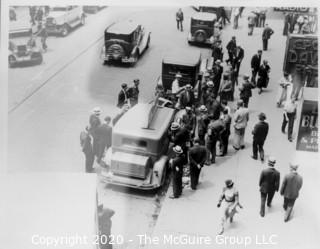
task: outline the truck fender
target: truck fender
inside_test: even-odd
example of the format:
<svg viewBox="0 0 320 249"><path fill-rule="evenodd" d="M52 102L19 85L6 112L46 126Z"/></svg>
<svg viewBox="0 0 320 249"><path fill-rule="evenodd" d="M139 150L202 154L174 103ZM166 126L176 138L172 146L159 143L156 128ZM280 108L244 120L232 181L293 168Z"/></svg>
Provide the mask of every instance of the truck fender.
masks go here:
<svg viewBox="0 0 320 249"><path fill-rule="evenodd" d="M158 178L159 184L159 186L163 177L163 175L165 171L165 167L167 166L168 162L168 156L162 155L164 156L161 156L159 160L158 160L154 163L153 172L155 178Z"/></svg>

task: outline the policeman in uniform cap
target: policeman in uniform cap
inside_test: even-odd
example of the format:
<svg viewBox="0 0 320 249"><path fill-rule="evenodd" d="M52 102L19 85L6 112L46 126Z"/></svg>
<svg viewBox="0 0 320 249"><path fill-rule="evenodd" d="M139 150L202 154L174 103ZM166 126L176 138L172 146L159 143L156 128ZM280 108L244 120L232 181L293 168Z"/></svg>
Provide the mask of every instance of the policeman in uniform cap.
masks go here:
<svg viewBox="0 0 320 249"><path fill-rule="evenodd" d="M175 154L173 158L169 161L172 170L173 190L173 194L169 197L173 199L174 198L179 198L182 193L182 184L183 168L184 166L187 162L186 158L182 149L179 145L173 146L173 150Z"/></svg>

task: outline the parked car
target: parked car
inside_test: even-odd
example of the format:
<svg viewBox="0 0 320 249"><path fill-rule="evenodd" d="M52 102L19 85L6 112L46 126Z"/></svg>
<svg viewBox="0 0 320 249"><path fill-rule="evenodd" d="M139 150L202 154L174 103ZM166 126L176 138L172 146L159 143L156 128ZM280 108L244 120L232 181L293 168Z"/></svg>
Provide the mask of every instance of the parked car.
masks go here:
<svg viewBox="0 0 320 249"><path fill-rule="evenodd" d="M194 14L191 18L190 27L190 31L188 35L188 43L191 44L196 44L194 43L212 45L214 40L213 36L214 32L214 27L216 20L217 22L217 18L216 14L203 12L199 12Z"/></svg>
<svg viewBox="0 0 320 249"><path fill-rule="evenodd" d="M23 43L18 44L18 45L13 42L14 41L9 40L8 55L8 63L9 67L14 67L20 65L24 63L33 64L41 64L43 60L42 52L40 48L36 47L32 47L27 44Z"/></svg>
<svg viewBox="0 0 320 249"><path fill-rule="evenodd" d="M175 110L171 108L157 106L159 105L157 100L152 103L139 103L127 111L119 120L113 128L112 133L112 146L107 151L106 156L103 160L107 166L101 169L101 180L111 184L120 185L134 188L147 190L159 188L163 185L166 179L168 166L168 155L169 143L168 130L173 119Z"/></svg>
<svg viewBox="0 0 320 249"><path fill-rule="evenodd" d="M129 20L113 24L105 30L104 37L104 45L102 49L101 56L104 62L115 61L119 61L123 63L129 63L134 64L142 54L149 46L151 33L146 30L143 26L139 24Z"/></svg>
<svg viewBox="0 0 320 249"><path fill-rule="evenodd" d="M57 34L63 36L63 37L68 35L71 30L72 29L79 25L84 25L85 23L85 15L82 9L82 6L55 6L50 9L49 15L46 19L46 28L49 35L52 34Z"/></svg>
<svg viewBox="0 0 320 249"><path fill-rule="evenodd" d="M95 5L93 6L83 6L83 11L86 13L94 14L96 13L105 7L106 6L99 6Z"/></svg>

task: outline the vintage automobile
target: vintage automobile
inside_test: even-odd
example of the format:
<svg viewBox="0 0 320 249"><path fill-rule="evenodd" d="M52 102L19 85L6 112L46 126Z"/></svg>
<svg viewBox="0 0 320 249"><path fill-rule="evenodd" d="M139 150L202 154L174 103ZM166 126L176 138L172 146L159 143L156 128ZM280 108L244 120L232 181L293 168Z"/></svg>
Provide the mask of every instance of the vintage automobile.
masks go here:
<svg viewBox="0 0 320 249"><path fill-rule="evenodd" d="M86 13L94 14L96 13L105 7L106 6L102 6L92 5L94 6L90 5L91 6L85 5L87 6L83 6L83 11Z"/></svg>
<svg viewBox="0 0 320 249"><path fill-rule="evenodd" d="M214 40L213 36L214 32L214 27L216 20L217 22L217 18L216 14L203 12L199 12L194 14L191 18L190 27L190 31L188 35L188 43L190 44L194 44L196 43L212 45Z"/></svg>
<svg viewBox="0 0 320 249"><path fill-rule="evenodd" d="M102 49L101 56L102 60L106 63L110 61L119 61L123 63L128 63L135 64L142 53L149 47L151 33L147 31L143 26L130 20L125 21L113 24L105 30L104 39L105 37L104 45Z"/></svg>
<svg viewBox="0 0 320 249"><path fill-rule="evenodd" d="M219 7L215 7L209 6L200 6L196 9L201 12L213 13L217 15L217 20L220 20L221 16L220 12ZM220 7L221 8L223 8L225 12L228 19L230 20L231 18L232 8L230 7Z"/></svg>
<svg viewBox="0 0 320 249"><path fill-rule="evenodd" d="M168 161L168 154L169 143L168 130L173 119L175 111L174 109L165 107L159 107L157 99L152 103L139 103L127 111L119 120L113 128L112 133L112 146L108 150L104 159L106 167L101 169L101 180L111 184L120 185L138 189L149 190L161 187L164 183L167 175Z"/></svg>
<svg viewBox="0 0 320 249"><path fill-rule="evenodd" d="M8 63L9 67L14 67L20 65L24 63L33 64L41 64L43 60L42 52L40 48L36 47L32 47L27 44L23 43L16 45L13 41L9 40L8 57Z"/></svg>
<svg viewBox="0 0 320 249"><path fill-rule="evenodd" d="M63 36L63 37L68 35L71 29L74 28L79 25L84 25L85 23L85 15L81 6L55 6L50 9L49 15L46 19L46 27L48 34L57 34Z"/></svg>

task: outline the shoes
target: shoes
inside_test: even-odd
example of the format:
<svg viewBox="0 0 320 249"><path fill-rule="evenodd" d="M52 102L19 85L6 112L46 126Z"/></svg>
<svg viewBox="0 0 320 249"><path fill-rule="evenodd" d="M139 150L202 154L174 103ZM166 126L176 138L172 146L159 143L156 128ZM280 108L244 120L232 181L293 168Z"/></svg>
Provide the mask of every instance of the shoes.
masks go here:
<svg viewBox="0 0 320 249"><path fill-rule="evenodd" d="M260 212L260 216L263 217L265 216L265 213L264 212Z"/></svg>
<svg viewBox="0 0 320 249"><path fill-rule="evenodd" d="M252 159L257 160L257 157L253 156L251 156Z"/></svg>
<svg viewBox="0 0 320 249"><path fill-rule="evenodd" d="M224 228L222 227L219 233L218 234L218 235L222 235L224 231Z"/></svg>
<svg viewBox="0 0 320 249"><path fill-rule="evenodd" d="M205 164L205 165L210 166L210 162L206 161Z"/></svg>
<svg viewBox="0 0 320 249"><path fill-rule="evenodd" d="M271 203L270 203L266 205L268 206L267 207L271 208L269 207L271 207Z"/></svg>
<svg viewBox="0 0 320 249"><path fill-rule="evenodd" d="M285 134L285 130L281 130L282 133Z"/></svg>
<svg viewBox="0 0 320 249"><path fill-rule="evenodd" d="M230 223L234 222L233 221L233 217L230 217Z"/></svg>
<svg viewBox="0 0 320 249"><path fill-rule="evenodd" d="M245 147L243 144L240 148L240 149L244 149Z"/></svg>
<svg viewBox="0 0 320 249"><path fill-rule="evenodd" d="M262 89L259 89L258 95L259 94L263 93L262 92Z"/></svg>
<svg viewBox="0 0 320 249"><path fill-rule="evenodd" d="M211 160L211 164L215 164L215 160Z"/></svg>
<svg viewBox="0 0 320 249"><path fill-rule="evenodd" d="M288 139L290 143L291 142L294 140L291 138Z"/></svg>

